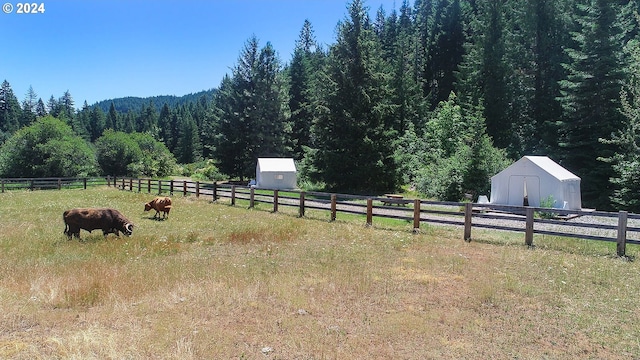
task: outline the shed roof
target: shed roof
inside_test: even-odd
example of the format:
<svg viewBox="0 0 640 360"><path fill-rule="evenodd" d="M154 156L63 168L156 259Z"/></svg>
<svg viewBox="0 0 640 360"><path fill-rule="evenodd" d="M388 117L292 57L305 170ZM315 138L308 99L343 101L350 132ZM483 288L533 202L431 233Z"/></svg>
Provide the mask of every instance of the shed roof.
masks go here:
<svg viewBox="0 0 640 360"><path fill-rule="evenodd" d="M580 180L580 178L546 156L524 156L524 158L528 159L534 164L547 172L556 178L560 180Z"/></svg>
<svg viewBox="0 0 640 360"><path fill-rule="evenodd" d="M296 172L296 169L294 161L292 158L258 158L258 166L261 172Z"/></svg>

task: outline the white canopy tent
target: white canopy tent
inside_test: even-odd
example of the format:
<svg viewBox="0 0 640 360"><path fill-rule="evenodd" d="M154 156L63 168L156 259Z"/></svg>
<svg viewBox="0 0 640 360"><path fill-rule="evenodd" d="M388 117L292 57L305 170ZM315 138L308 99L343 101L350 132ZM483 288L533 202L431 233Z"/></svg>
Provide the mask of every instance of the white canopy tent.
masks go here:
<svg viewBox="0 0 640 360"><path fill-rule="evenodd" d="M543 200L551 198L554 202L552 207L573 210L581 210L581 202L580 183L581 179L546 156L525 156L491 178L491 185L490 204L524 206L526 197L529 206L540 207Z"/></svg>
<svg viewBox="0 0 640 360"><path fill-rule="evenodd" d="M259 158L256 167L256 187L260 188L277 189L295 189L297 185L297 171L293 158Z"/></svg>

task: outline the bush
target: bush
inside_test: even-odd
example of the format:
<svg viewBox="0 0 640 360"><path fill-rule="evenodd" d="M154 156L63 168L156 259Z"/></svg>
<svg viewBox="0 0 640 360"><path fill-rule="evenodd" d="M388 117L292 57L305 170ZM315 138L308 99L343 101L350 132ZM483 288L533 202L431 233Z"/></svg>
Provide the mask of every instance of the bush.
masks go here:
<svg viewBox="0 0 640 360"><path fill-rule="evenodd" d="M176 160L164 144L156 140L150 134L136 133L130 133L118 132L108 129L96 141L97 157L104 174L113 175L163 177L173 174L176 169Z"/></svg>
<svg viewBox="0 0 640 360"><path fill-rule="evenodd" d="M97 175L99 167L96 159L96 155L90 144L74 133L71 127L64 122L51 116L47 116L26 127L19 130L3 144L0 150L0 176L5 177L81 177Z"/></svg>

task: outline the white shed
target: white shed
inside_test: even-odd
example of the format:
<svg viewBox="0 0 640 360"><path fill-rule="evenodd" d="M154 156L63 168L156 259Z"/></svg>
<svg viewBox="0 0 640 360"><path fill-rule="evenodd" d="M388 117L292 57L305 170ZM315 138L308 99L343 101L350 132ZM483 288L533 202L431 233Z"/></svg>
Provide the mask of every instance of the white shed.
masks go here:
<svg viewBox="0 0 640 360"><path fill-rule="evenodd" d="M256 187L260 188L277 189L295 189L297 185L297 171L293 158L259 158L256 167Z"/></svg>
<svg viewBox="0 0 640 360"><path fill-rule="evenodd" d="M491 178L491 186L490 203L498 205L508 205L523 206L526 197L529 206L540 207L543 200L550 199L554 201L553 208L557 208L573 210L581 210L580 178L558 164L546 156L525 156Z"/></svg>

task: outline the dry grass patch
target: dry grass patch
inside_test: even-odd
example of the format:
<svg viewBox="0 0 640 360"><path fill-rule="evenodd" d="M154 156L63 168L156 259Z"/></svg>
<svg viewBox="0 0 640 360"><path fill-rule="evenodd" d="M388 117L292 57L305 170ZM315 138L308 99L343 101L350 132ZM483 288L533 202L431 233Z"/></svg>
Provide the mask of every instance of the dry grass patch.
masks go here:
<svg viewBox="0 0 640 360"><path fill-rule="evenodd" d="M636 297L640 290L639 264L612 257L611 244L548 238L535 238L536 249L525 248L521 234L476 231L472 243L462 242L460 229L424 225L421 234L413 235L404 222L385 223L384 229L364 227L362 219L329 222L311 214L312 219L300 219L294 215L220 204L192 197L175 196L170 220L156 221L142 207L152 195L106 189L19 192L0 194L9 205L0 209L0 358L28 359L39 358L75 359L80 358L146 359L257 358L291 359L394 358L414 359L435 358L538 358L561 359L588 358L628 359L639 353ZM63 234L62 210L78 206L110 206L118 209L137 225L131 238L82 233L83 240L68 241ZM630 245L628 253L636 257L638 248Z"/></svg>

